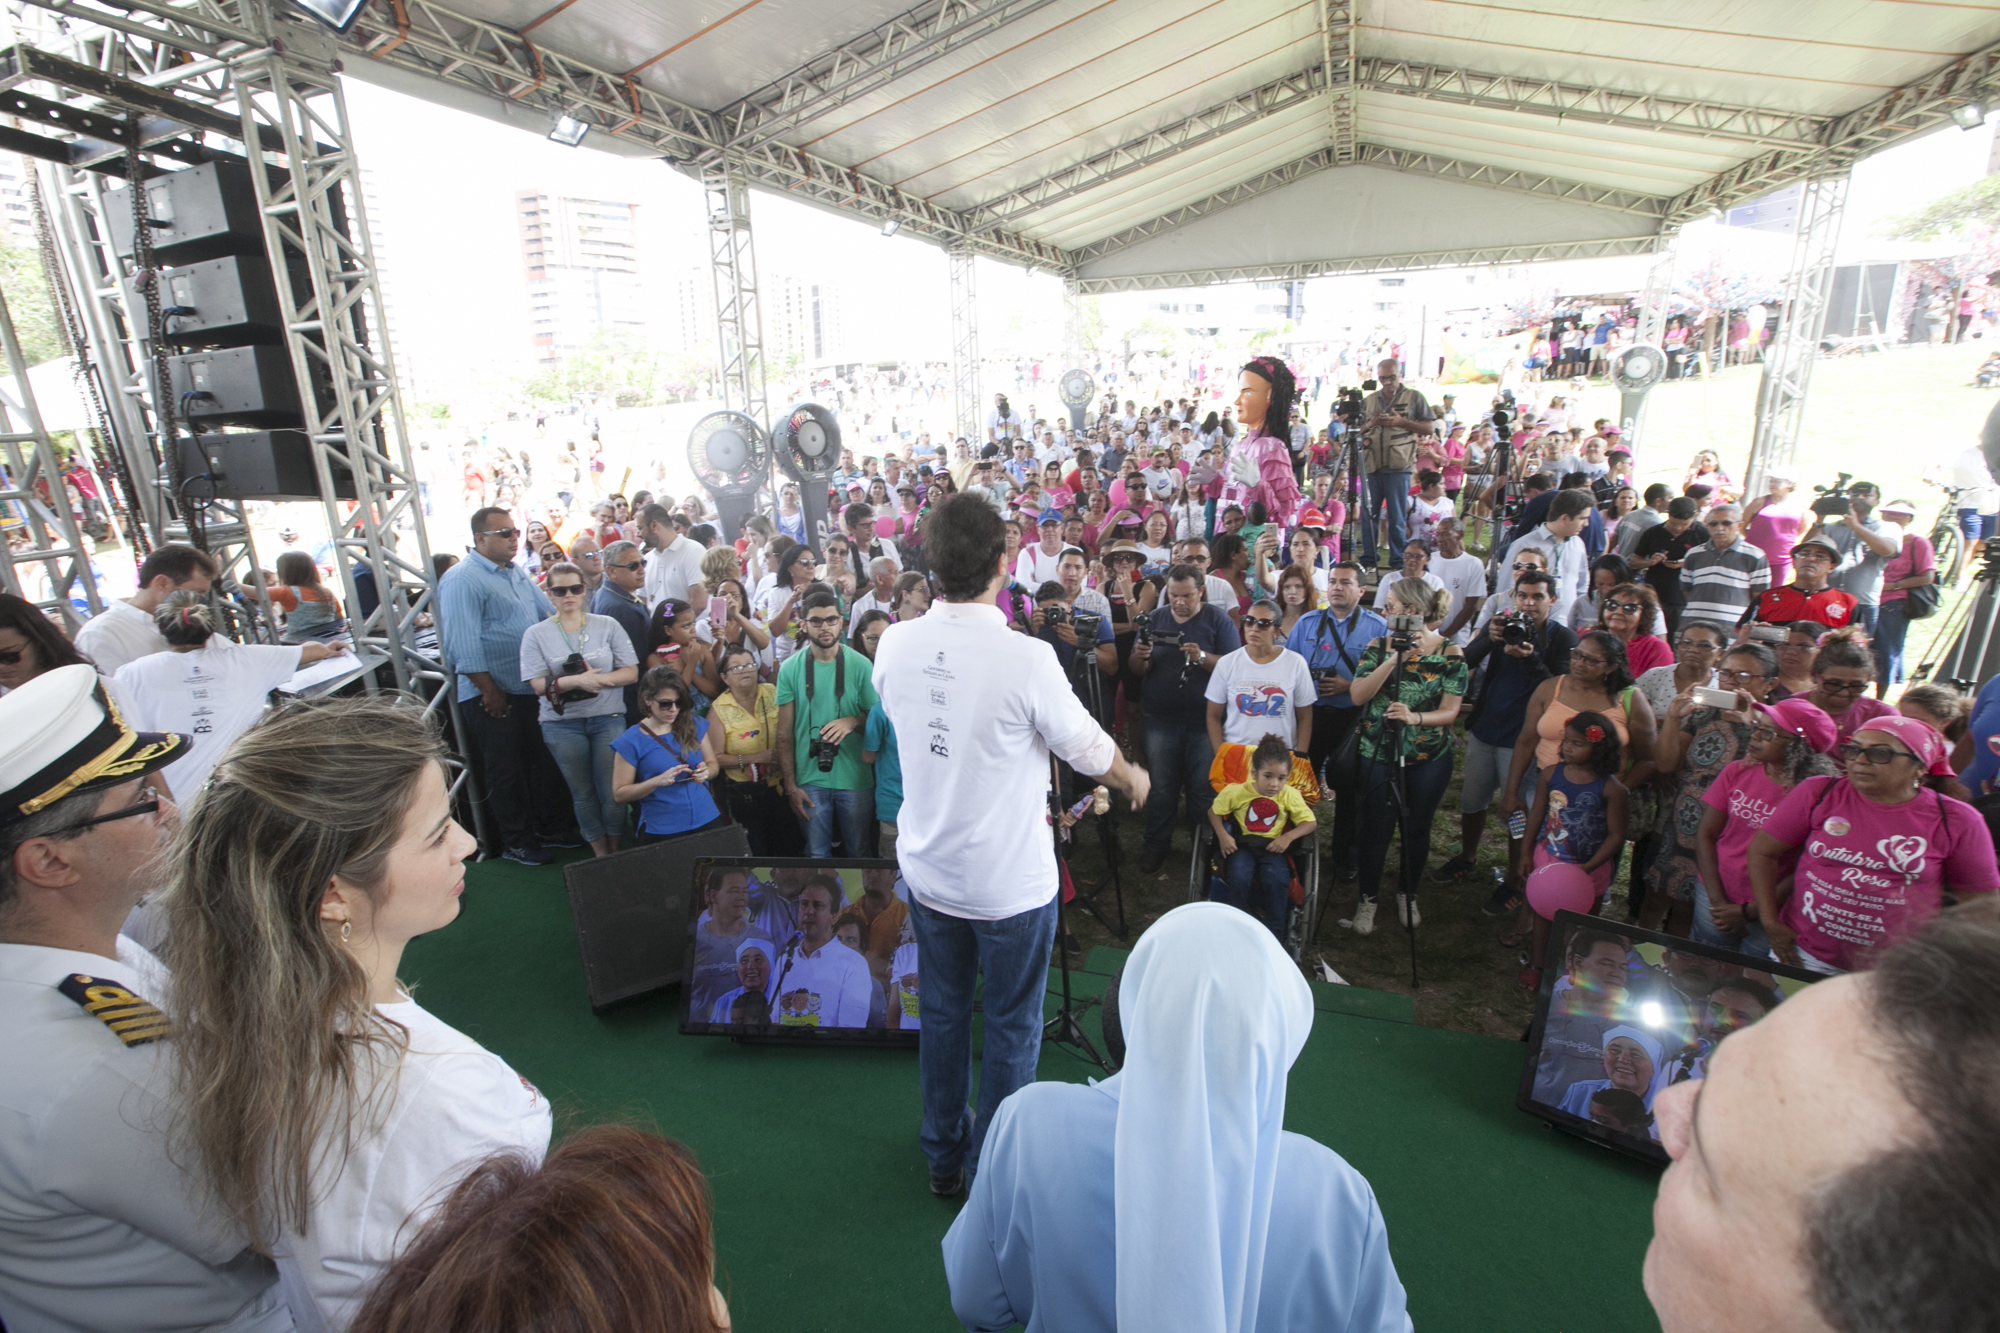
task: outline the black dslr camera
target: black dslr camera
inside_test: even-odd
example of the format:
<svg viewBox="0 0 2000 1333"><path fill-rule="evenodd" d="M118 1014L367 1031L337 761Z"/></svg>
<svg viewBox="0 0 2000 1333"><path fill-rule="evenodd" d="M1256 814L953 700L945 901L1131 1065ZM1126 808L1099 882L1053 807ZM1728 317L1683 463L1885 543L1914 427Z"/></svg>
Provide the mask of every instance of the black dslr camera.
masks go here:
<svg viewBox="0 0 2000 1333"><path fill-rule="evenodd" d="M1813 513L1823 518L1843 517L1848 513L1851 502L1848 489L1852 474L1840 472L1833 487L1817 486L1813 487L1817 497L1809 505Z"/></svg>
<svg viewBox="0 0 2000 1333"><path fill-rule="evenodd" d="M586 674L590 669L585 659L580 653L571 653L548 683L545 693L552 709L558 716L562 715L566 705L595 697L591 691L579 688L558 692L555 688L556 678Z"/></svg>
<svg viewBox="0 0 2000 1333"><path fill-rule="evenodd" d="M1102 617L1093 613L1075 612L1070 615L1080 644L1089 645L1096 645Z"/></svg>
<svg viewBox="0 0 2000 1333"><path fill-rule="evenodd" d="M840 749L840 744L815 735L809 742L809 757L821 773L830 773Z"/></svg>
<svg viewBox="0 0 2000 1333"><path fill-rule="evenodd" d="M1536 639L1538 626L1535 620L1524 612L1507 612L1495 618L1499 625L1503 644L1510 646L1523 646L1532 645Z"/></svg>

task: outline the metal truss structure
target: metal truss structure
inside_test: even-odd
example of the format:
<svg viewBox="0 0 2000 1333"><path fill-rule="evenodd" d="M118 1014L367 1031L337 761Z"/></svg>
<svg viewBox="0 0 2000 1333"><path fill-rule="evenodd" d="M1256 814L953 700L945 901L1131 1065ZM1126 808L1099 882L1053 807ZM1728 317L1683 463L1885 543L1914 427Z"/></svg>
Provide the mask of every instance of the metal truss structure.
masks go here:
<svg viewBox="0 0 2000 1333"><path fill-rule="evenodd" d="M135 194L111 187L99 172L136 153L142 178L166 165L249 153L261 217L327 524L357 649L386 655L398 689L428 694L434 708L451 697L434 635L421 632L434 613L435 583L386 330L356 159L337 73L341 47L309 20L280 16L265 0L131 0L114 13L66 0L37 6L82 24L54 25L0 63L9 96L31 96L70 138L6 143L43 158L43 198L51 204L60 276L77 299L85 368L104 389L105 429L136 478L144 523L155 540L203 539L265 612L246 634L274 634L254 548L238 505L200 496L199 480L179 478L171 406L153 371L142 294L149 277L128 281L128 268L111 249L110 211L132 208ZM377 595L375 610L363 616L355 575L369 570ZM335 479L355 492L352 501L336 499Z"/></svg>
<svg viewBox="0 0 2000 1333"><path fill-rule="evenodd" d="M1506 265L1551 260L1591 258L1650 253L1658 240L1656 233L1601 240L1458 249L1221 268L1179 270L1123 277L1078 280L1078 288L1086 295L1135 290L1163 290L1232 282L1288 282L1333 275L1383 273L1477 265Z"/></svg>
<svg viewBox="0 0 2000 1333"><path fill-rule="evenodd" d="M984 433L980 428L979 362L976 309L975 254L969 247L960 247L949 252L952 341L953 400L958 435L972 443L976 452L984 444Z"/></svg>
<svg viewBox="0 0 2000 1333"><path fill-rule="evenodd" d="M4 457L5 476L0 478L0 515L26 537L26 544L17 549L10 533L0 565L0 588L59 616L72 638L82 623L72 600L80 596L93 616L104 608L89 568L89 556L70 504L56 451L44 427L4 293L0 295L0 350L15 386L21 420L15 420L16 405L0 398L0 456Z"/></svg>
<svg viewBox="0 0 2000 1333"><path fill-rule="evenodd" d="M717 324L717 349L725 407L746 413L761 424L769 422L761 315L750 213L749 187L733 152L703 163L701 170L710 247L710 267Z"/></svg>
<svg viewBox="0 0 2000 1333"><path fill-rule="evenodd" d="M1787 278L1783 313L1773 344L1766 354L1756 405L1755 427L1744 483L1744 495L1763 495L1765 474L1773 467L1789 467L1795 460L1813 366L1817 358L1831 292L1835 254L1851 172L1843 169L1839 173L1807 181L1802 190L1791 266Z"/></svg>
<svg viewBox="0 0 2000 1333"><path fill-rule="evenodd" d="M1082 365L1084 345L1086 335L1084 298L1079 283L1073 278L1065 277L1064 282L1063 364L1065 369Z"/></svg>
<svg viewBox="0 0 2000 1333"><path fill-rule="evenodd" d="M1356 30L1359 14L1359 0L1325 0L1321 14L1323 46L1323 72L1328 98L1329 121L1335 160L1342 163L1354 162L1356 154L1357 106L1357 65Z"/></svg>

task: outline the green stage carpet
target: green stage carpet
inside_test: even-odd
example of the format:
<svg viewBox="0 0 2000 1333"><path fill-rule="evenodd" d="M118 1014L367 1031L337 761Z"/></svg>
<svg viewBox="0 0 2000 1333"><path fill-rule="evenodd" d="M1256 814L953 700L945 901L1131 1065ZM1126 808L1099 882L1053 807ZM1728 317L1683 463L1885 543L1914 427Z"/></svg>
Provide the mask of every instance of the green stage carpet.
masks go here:
<svg viewBox="0 0 2000 1333"><path fill-rule="evenodd" d="M451 928L412 943L403 970L424 1005L495 1051L549 1095L557 1109L558 1133L608 1119L648 1126L690 1144L713 1182L722 1283L741 1333L947 1333L955 1328L937 1247L958 1205L931 1197L918 1140L919 1106L915 1052L763 1048L678 1034L678 991L635 1000L600 1017L590 1013L560 870L494 862L470 866L462 916ZM1333 1146L1370 1179L1379 1196L1416 1327L1424 1333L1641 1333L1658 1328L1639 1286L1655 1172L1551 1131L1513 1109L1521 1045L1415 1026L1407 996L1315 983L1316 1029L1290 1080L1287 1127ZM1074 976L1078 993L1096 995L1122 958L1118 950L1097 949ZM1081 1080L1093 1070L1065 1049L1049 1046L1040 1065L1043 1079Z"/></svg>

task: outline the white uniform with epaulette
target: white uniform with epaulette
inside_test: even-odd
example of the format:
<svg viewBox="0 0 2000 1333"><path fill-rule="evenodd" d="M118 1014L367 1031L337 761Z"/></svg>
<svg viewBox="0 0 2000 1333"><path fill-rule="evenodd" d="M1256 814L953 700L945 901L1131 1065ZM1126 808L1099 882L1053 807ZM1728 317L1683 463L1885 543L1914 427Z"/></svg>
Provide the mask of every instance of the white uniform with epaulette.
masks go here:
<svg viewBox="0 0 2000 1333"><path fill-rule="evenodd" d="M277 1291L274 1264L247 1250L243 1235L202 1216L198 1189L165 1151L165 1066L160 1057L167 1025L149 1001L161 993L165 969L145 950L121 936L117 957L0 942L0 1160L0 1315L10 1333L126 1333L195 1329L274 1333L295 1327Z"/></svg>

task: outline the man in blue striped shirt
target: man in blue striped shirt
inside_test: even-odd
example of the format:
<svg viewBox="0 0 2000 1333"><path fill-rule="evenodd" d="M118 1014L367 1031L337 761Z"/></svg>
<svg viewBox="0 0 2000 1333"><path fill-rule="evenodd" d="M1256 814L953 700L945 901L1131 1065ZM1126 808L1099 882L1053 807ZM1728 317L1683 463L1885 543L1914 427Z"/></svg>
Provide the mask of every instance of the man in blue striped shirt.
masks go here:
<svg viewBox="0 0 2000 1333"><path fill-rule="evenodd" d="M482 755L487 799L500 830L504 857L523 864L540 865L550 862L536 831L539 821L531 797L530 774L548 764L538 722L538 700L519 676L521 641L529 626L554 613L549 599L514 561L520 536L507 509L489 507L478 510L470 522L474 541L471 554L448 571L438 586L440 634L446 655L458 673L458 714Z"/></svg>

